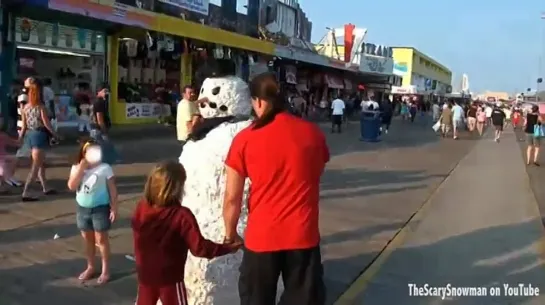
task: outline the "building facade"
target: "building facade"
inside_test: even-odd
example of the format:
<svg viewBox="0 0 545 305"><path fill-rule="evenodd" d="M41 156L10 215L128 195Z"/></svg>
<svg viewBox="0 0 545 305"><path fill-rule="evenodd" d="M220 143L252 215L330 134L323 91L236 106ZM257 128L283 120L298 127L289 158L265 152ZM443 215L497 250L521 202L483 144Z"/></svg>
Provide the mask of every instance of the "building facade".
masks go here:
<svg viewBox="0 0 545 305"><path fill-rule="evenodd" d="M414 48L410 47L393 47L394 69L394 73L402 78L402 84L401 88L396 88L400 93L419 94L438 94L440 95L452 92L452 73L448 68L425 54Z"/></svg>
<svg viewBox="0 0 545 305"><path fill-rule="evenodd" d="M301 6L297 0L265 0L260 3L259 25L271 33L280 33L284 35L288 38L295 38L310 42L311 40L312 24L307 17Z"/></svg>

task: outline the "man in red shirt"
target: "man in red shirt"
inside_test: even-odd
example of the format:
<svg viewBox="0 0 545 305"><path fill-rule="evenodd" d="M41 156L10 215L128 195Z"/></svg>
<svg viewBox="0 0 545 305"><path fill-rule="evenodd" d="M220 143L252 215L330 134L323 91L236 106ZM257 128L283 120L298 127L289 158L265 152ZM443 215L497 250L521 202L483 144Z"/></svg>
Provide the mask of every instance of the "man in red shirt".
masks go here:
<svg viewBox="0 0 545 305"><path fill-rule="evenodd" d="M253 107L258 118L252 125L238 134L234 139L225 162L227 179L224 203L224 217L227 241L235 241L239 239L235 229L240 215L245 178L252 180L248 206L249 211L247 227L245 233L245 249L240 269L239 290L242 305L275 305L278 278L282 273L285 290L280 299L280 305L320 305L325 303L325 291L320 249L319 218L319 184L325 165L329 160L329 152L325 138L318 126L289 114L284 109L283 99L278 96L279 89L274 75L266 73L254 78L250 85Z"/></svg>

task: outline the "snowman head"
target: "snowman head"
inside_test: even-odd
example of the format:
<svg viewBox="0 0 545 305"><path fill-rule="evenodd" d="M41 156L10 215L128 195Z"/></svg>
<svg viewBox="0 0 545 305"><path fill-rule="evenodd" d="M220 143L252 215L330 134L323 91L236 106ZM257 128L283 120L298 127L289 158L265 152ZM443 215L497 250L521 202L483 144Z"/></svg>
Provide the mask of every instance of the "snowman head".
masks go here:
<svg viewBox="0 0 545 305"><path fill-rule="evenodd" d="M241 117L250 116L252 109L249 88L246 82L239 78L234 76L230 76L226 77L222 77L208 78L204 81L199 94L199 99L208 98L208 102L200 105L200 112L203 118L225 117L230 116Z"/></svg>

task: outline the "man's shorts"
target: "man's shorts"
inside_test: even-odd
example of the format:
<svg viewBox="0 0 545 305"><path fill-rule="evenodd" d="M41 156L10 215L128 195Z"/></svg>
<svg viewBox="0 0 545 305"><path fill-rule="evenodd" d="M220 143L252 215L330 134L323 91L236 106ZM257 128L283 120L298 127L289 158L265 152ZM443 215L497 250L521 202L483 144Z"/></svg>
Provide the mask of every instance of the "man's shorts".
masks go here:
<svg viewBox="0 0 545 305"><path fill-rule="evenodd" d="M498 131L503 131L503 127L504 125L503 123L500 125L494 124L495 130Z"/></svg>
<svg viewBox="0 0 545 305"><path fill-rule="evenodd" d="M541 139L540 137L536 137L532 134L528 133L526 135L526 141L529 146L534 146L539 147L540 145Z"/></svg>
<svg viewBox="0 0 545 305"><path fill-rule="evenodd" d="M82 207L78 205L77 210L76 217L77 226L80 231L86 231L105 232L109 230L111 226L110 215L110 205L103 205L92 208L88 208Z"/></svg>
<svg viewBox="0 0 545 305"><path fill-rule="evenodd" d="M457 130L462 127L464 126L464 121L462 120L453 120L453 129Z"/></svg>

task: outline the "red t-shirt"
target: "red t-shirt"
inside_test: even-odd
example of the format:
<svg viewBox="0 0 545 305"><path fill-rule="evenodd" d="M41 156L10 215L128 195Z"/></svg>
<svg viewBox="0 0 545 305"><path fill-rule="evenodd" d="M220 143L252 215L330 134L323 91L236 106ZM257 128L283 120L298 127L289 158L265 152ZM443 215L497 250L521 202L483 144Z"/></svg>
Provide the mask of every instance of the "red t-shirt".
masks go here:
<svg viewBox="0 0 545 305"><path fill-rule="evenodd" d="M318 245L320 240L319 227L319 188L321 175L330 157L325 137L317 125L286 113L281 113L276 116L273 122L255 131L251 126L240 132L233 140L225 164L244 177L248 177L251 182L249 201L249 217L245 235L245 246L252 251L261 252L310 248Z"/></svg>

